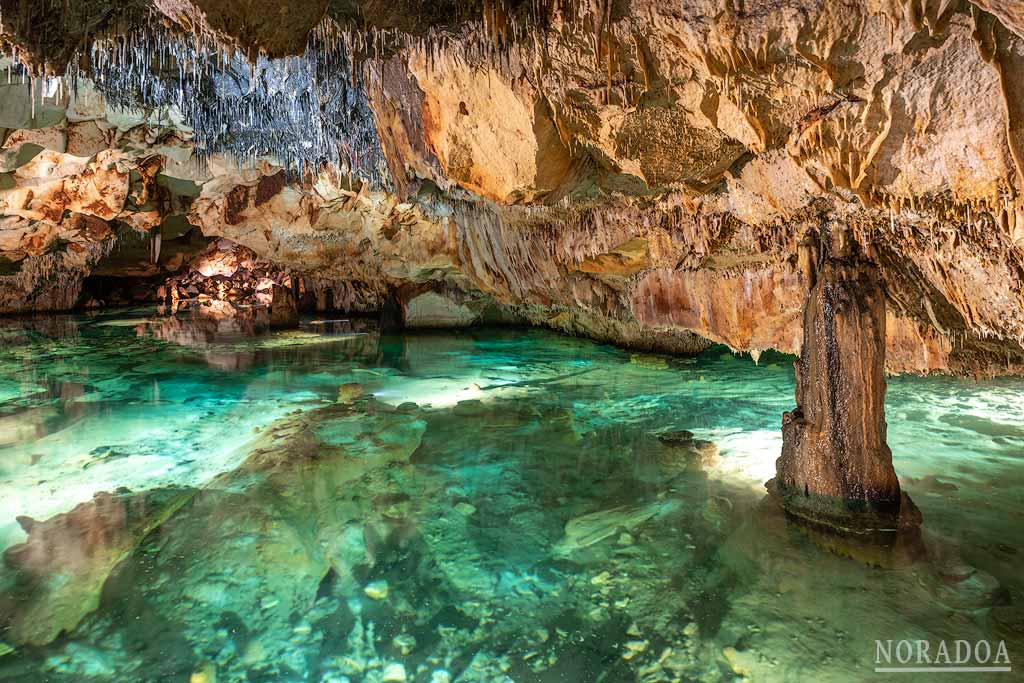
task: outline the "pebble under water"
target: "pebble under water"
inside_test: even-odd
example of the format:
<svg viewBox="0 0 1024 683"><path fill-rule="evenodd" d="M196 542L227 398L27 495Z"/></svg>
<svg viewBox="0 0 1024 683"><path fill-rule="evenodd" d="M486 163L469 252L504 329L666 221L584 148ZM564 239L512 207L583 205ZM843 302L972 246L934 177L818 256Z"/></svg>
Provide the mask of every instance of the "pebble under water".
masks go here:
<svg viewBox="0 0 1024 683"><path fill-rule="evenodd" d="M1013 679L1024 656L1024 379L892 378L887 397L889 439L902 485L924 514L924 558L883 568L827 552L814 537L789 524L763 490L781 450L781 414L794 406L793 358L765 353L758 364L718 347L695 359L641 354L538 330L492 329L382 336L367 322L306 321L300 330L251 337L225 326L143 312L0 321L0 681L251 683L426 683L909 680L908 675L875 673L877 640L1003 641L1014 664ZM942 680L978 680L967 673L945 675Z"/></svg>

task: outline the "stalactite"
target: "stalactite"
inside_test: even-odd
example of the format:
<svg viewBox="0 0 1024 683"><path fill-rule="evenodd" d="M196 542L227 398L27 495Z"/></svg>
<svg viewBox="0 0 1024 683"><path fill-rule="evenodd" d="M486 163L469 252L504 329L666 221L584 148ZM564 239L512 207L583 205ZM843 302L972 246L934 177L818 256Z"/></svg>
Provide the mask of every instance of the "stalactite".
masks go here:
<svg viewBox="0 0 1024 683"><path fill-rule="evenodd" d="M75 60L68 74L69 90L77 92L79 79L90 78L111 104L160 112L160 117L177 110L194 132L198 156L228 152L244 163L253 164L257 158L272 155L297 174L327 164L347 169L380 185L388 182L376 130L358 74L336 28L322 27L311 35L309 46L303 56L274 59L258 56L252 63L245 56L219 46L208 36L185 36L154 22L129 34L99 36L85 52L85 60ZM89 63L84 69L78 68L81 61Z"/></svg>

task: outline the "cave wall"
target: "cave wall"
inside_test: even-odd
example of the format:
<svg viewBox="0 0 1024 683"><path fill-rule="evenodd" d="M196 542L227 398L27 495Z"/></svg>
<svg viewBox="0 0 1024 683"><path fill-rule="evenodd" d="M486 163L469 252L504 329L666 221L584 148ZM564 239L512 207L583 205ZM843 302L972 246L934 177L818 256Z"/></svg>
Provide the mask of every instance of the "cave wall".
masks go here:
<svg viewBox="0 0 1024 683"><path fill-rule="evenodd" d="M415 30L373 2L310 4L268 44L245 15L271 3L156 2L170 23L253 57L252 72L223 71L236 112L276 104L282 95L332 92L329 70L308 68L314 46L344 46L347 112L367 106L373 134L362 119L328 118L297 108L215 136L192 128L180 100L115 97L85 69L72 87L48 91L41 79L4 86L0 208L0 312L64 309L79 304L81 281L104 264L129 229L150 244L169 220L186 221L207 239L226 238L285 270L329 285L337 305L354 310L377 310L392 293L435 291L492 303L530 322L622 344L687 353L717 342L755 355L766 348L799 353L805 291L797 245L825 222L842 222L879 269L887 296L887 371L1003 374L1024 368L1024 40L1015 3L876 0L858 3L834 0L543 3L543 17L516 3L455 4L429 13L410 2L406 16L424 17ZM307 127L311 149L359 151L318 165L281 153L239 158L238 141L278 125L282 147L300 146ZM174 85L175 69L151 74ZM154 264L169 276L181 264ZM324 145L323 130L336 130L337 139ZM116 58L137 67L129 51Z"/></svg>

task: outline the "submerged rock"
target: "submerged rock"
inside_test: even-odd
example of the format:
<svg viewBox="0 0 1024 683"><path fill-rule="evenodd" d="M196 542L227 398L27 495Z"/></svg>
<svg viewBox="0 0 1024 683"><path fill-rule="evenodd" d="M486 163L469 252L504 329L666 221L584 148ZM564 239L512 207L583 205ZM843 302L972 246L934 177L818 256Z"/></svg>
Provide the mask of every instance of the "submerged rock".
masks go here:
<svg viewBox="0 0 1024 683"><path fill-rule="evenodd" d="M459 400L452 410L453 414L462 417L477 417L485 415L489 412L489 408L483 401L476 399Z"/></svg>
<svg viewBox="0 0 1024 683"><path fill-rule="evenodd" d="M715 466L719 459L719 450L716 444L706 440L696 439L693 433L687 430L670 430L656 433L658 440L670 448L658 452L657 457L662 469L670 473Z"/></svg>
<svg viewBox="0 0 1024 683"><path fill-rule="evenodd" d="M952 610L966 611L987 610L996 606L996 597L1000 589L1000 583L995 577L975 567L959 562L947 562L937 565L933 571L920 575L928 588L939 602Z"/></svg>
<svg viewBox="0 0 1024 683"><path fill-rule="evenodd" d="M469 516L475 514L477 510L475 506L466 502L459 502L454 506L454 510L460 514L468 517Z"/></svg>
<svg viewBox="0 0 1024 683"><path fill-rule="evenodd" d="M112 571L151 531L159 526L195 495L194 491L169 489L139 493L97 494L93 500L45 521L37 521L25 518L19 520L29 537L24 543L8 548L3 556L5 571L14 573L13 590L0 596L0 604L5 607L2 622L6 639L15 644L44 645L52 641L62 632L70 632L88 614L97 608L103 586Z"/></svg>
<svg viewBox="0 0 1024 683"><path fill-rule="evenodd" d="M400 663L390 663L385 666L381 675L381 680L385 683L405 683L407 677L405 667Z"/></svg>
<svg viewBox="0 0 1024 683"><path fill-rule="evenodd" d="M207 663L191 675L189 679L189 683L217 683L217 670L215 665L211 663Z"/></svg>
<svg viewBox="0 0 1024 683"><path fill-rule="evenodd" d="M606 540L623 531L631 531L655 517L666 514L675 509L677 504L672 500L656 502L641 506L629 507L624 506L599 511L571 519L565 526L564 536L554 547L552 551L556 557L570 557L576 552L582 550Z"/></svg>
<svg viewBox="0 0 1024 683"><path fill-rule="evenodd" d="M355 383L347 383L340 386L337 393L337 402L342 404L349 403L363 396L366 390L363 384Z"/></svg>
<svg viewBox="0 0 1024 683"><path fill-rule="evenodd" d="M687 445L693 442L695 437L694 433L688 430L679 429L681 430L670 430L657 433L658 439L662 442L671 445Z"/></svg>
<svg viewBox="0 0 1024 683"><path fill-rule="evenodd" d="M381 580L372 582L365 587L364 590L365 595L370 598L376 600L386 600L389 594L389 586L387 581Z"/></svg>
<svg viewBox="0 0 1024 683"><path fill-rule="evenodd" d="M403 655L408 655L416 648L417 644L416 638L408 634L401 634L392 639L392 645Z"/></svg>

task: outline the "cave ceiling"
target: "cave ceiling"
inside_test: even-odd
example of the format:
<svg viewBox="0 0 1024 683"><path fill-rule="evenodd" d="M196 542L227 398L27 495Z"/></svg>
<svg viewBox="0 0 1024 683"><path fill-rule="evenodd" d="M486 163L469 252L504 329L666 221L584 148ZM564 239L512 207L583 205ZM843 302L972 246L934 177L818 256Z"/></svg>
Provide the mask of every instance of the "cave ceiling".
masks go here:
<svg viewBox="0 0 1024 683"><path fill-rule="evenodd" d="M0 121L3 131L0 244L0 311L70 307L78 295L72 275L56 292L46 272L88 273L107 257L106 241L128 229L150 237L174 216L213 238L228 238L283 266L361 293L370 309L397 289L429 286L480 294L549 326L620 342L657 337L669 348L690 334L740 350L799 350L803 292L796 248L807 231L839 222L880 266L890 304L890 370L1012 370L1024 363L1024 21L1019 3L1006 0L681 0L498 1L260 0L0 0L8 80Z"/></svg>

